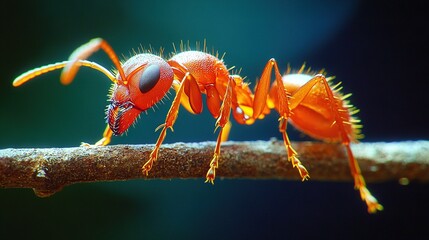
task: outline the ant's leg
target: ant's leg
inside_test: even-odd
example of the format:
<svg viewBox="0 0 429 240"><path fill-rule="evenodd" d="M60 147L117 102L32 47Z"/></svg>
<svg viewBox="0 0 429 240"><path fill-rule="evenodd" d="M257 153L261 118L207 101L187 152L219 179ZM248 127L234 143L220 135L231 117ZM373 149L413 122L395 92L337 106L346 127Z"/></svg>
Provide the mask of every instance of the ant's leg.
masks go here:
<svg viewBox="0 0 429 240"><path fill-rule="evenodd" d="M264 68L263 72L260 79L257 84L256 87L254 95L253 110L253 119L257 119L261 114L266 107L269 90L271 80L271 76L273 65L277 68L277 64L275 60L274 59L270 59ZM281 76L280 74L280 78L281 80Z"/></svg>
<svg viewBox="0 0 429 240"><path fill-rule="evenodd" d="M288 160L292 163L293 167L297 167L298 170L303 181L309 178L308 172L304 166L297 157L297 152L293 148L289 140L286 130L287 125L287 121L291 113L290 100L289 94L283 84L282 78L278 68L277 62L273 59L270 59L266 65L263 71L260 81L259 81L255 92L254 105L254 109L253 118L257 118L262 112L266 106L267 97L268 97L269 84L271 80L271 76L272 70L274 67L275 79L275 84L277 85L276 92L278 100L278 105L276 108L280 115L279 120L279 130L282 134L284 142L284 144L288 154Z"/></svg>
<svg viewBox="0 0 429 240"><path fill-rule="evenodd" d="M268 62L264 68L263 72L255 90L253 108L253 119L257 119L263 112L266 107L267 109L267 99L269 94L269 90L271 78L272 70L274 67L275 79L275 83L279 86L283 86L282 77L279 71L278 66L276 60L272 58ZM290 114L289 102L288 97L290 95L284 87L282 88L278 88L277 94L279 99L277 108L280 115L282 117L288 118Z"/></svg>
<svg viewBox="0 0 429 240"><path fill-rule="evenodd" d="M366 187L365 181L361 173L359 165L354 156L350 147L350 138L345 129L346 124L350 124L348 119L344 119L341 115L342 107L337 104L342 101L338 101L338 97L334 96L334 93L329 84L326 78L321 74L317 74L305 84L302 86L295 92L290 101L290 105L291 109L293 109L300 104L300 103L310 91L314 85L318 83L322 83L325 89L327 95L327 99L331 102L331 107L335 117L335 119L332 125L337 125L341 135L342 143L345 147L347 152L352 176L354 177L355 188L359 190L362 200L366 203L368 208L368 212L374 213L378 210L382 210L383 206L379 204L377 200L370 192Z"/></svg>
<svg viewBox="0 0 429 240"><path fill-rule="evenodd" d="M189 72L186 66L176 61L172 60L168 60L168 64L172 67L175 77L179 79L184 79L186 74L189 74L187 82L182 80L178 88L177 84L172 84L176 91L178 91L178 89L182 83L185 84L184 89L184 94L182 94L181 101L182 106L190 112L194 114L199 114L202 112L203 108L202 95L200 90L198 84L194 78Z"/></svg>
<svg viewBox="0 0 429 240"><path fill-rule="evenodd" d="M142 168L142 172L147 175L150 170L151 170L153 163L157 160L160 147L165 139L166 131L169 127L173 132L173 126L177 118L181 101L182 94L183 94L187 85L197 86L196 81L191 74L187 73L183 77L182 81L170 108L167 114L165 122L159 126L157 128L155 131L162 127L161 132L156 143L154 148L151 153L148 161L144 164ZM189 87L195 90L195 87ZM197 93L193 93L194 96ZM201 94L201 92L198 93Z"/></svg>
<svg viewBox="0 0 429 240"><path fill-rule="evenodd" d="M111 141L111 138L113 134L112 130L111 130L109 125L107 125L105 130L103 134L103 138L98 141L93 145L86 143L82 142L81 145L82 146L86 147L95 146L104 146L108 145Z"/></svg>
<svg viewBox="0 0 429 240"><path fill-rule="evenodd" d="M361 198L366 204L368 208L368 213L374 213L383 209L382 205L378 203L378 201L370 192L366 187L366 184L363 176L362 176L360 168L354 156L350 147L350 143L351 141L345 130L345 125L350 124L348 119L342 118L340 114L341 109L338 105L337 97L335 97L333 91L330 87L325 77L322 74L321 78L323 83L332 107L335 114L335 123L333 123L338 125L341 132L342 143L345 147L347 151L351 173L354 179L355 185L355 189L359 190Z"/></svg>
<svg viewBox="0 0 429 240"><path fill-rule="evenodd" d="M122 81L126 84L126 78L118 57L111 46L104 40L100 38L95 38L78 48L70 55L69 59L69 63L65 66L61 75L61 83L65 85L70 84L75 76L80 65L76 63L80 60L84 60L88 58L92 54L100 49L104 50L114 64L118 71Z"/></svg>
<svg viewBox="0 0 429 240"><path fill-rule="evenodd" d="M298 170L301 177L302 181L308 180L308 178L310 178L309 174L306 168L305 167L297 157L297 152L292 148L291 143L288 136L286 131L287 127L287 121L284 117L279 120L279 130L283 136L284 144L287 150L288 155L288 159L292 164L293 167L297 167Z"/></svg>
<svg viewBox="0 0 429 240"><path fill-rule="evenodd" d="M230 131L232 127L232 125L230 121L228 121L223 128L223 130L221 136L221 142L226 142L228 139Z"/></svg>
<svg viewBox="0 0 429 240"><path fill-rule="evenodd" d="M343 144L346 148L349 160L349 163L352 175L354 179L355 185L355 189L359 190L360 194L362 200L366 203L368 210L369 213L375 213L375 212L383 210L383 206L382 205L378 203L378 201L371 193L367 188L366 185L364 178L361 173L360 167L359 167L358 163L354 157L354 156L350 147L350 142L344 141L343 139Z"/></svg>
<svg viewBox="0 0 429 240"><path fill-rule="evenodd" d="M219 126L220 130L217 139L216 146L214 152L213 157L210 163L210 167L206 175L206 182L210 182L214 185L215 174L216 176L216 170L219 164L218 162L220 155L220 148L223 137L225 137L224 132L224 130L228 131L225 134L229 133L229 129L228 125L230 116L232 100L232 91L234 82L232 78L233 77L229 77L228 83L225 94L222 104L220 108L220 113L215 125L216 130Z"/></svg>

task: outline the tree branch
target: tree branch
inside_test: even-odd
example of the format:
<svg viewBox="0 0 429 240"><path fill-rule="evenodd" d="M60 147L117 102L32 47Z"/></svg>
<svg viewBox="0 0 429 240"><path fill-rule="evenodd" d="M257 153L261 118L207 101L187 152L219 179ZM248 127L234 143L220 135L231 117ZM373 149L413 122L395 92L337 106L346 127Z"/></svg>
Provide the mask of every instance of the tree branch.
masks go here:
<svg viewBox="0 0 429 240"><path fill-rule="evenodd" d="M199 178L203 181L211 159L215 145L214 141L200 143L186 143L166 144L162 145L159 158L147 177L141 174L141 167L147 159L154 145L121 145L101 147L84 147L40 149L8 149L0 150L0 188L33 188L37 195L43 197L51 195L59 191L65 186L82 182L112 181L145 178L169 179L174 178ZM381 143L366 143L356 144L352 147L367 182L376 182L403 179L415 180L429 182L429 141L409 141L407 142ZM256 141L252 142L227 142L222 144L220 163L216 177L235 178L272 179L300 179L298 172L291 165L287 160L287 156L282 142L276 141ZM342 145L313 142L296 142L292 144L299 154L300 159L310 172L311 180L338 181L352 181L346 155Z"/></svg>

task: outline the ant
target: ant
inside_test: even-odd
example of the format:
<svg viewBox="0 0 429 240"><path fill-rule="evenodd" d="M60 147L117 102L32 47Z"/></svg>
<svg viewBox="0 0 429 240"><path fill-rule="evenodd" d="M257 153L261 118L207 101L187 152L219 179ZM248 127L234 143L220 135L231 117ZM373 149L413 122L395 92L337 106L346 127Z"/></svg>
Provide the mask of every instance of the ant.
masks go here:
<svg viewBox="0 0 429 240"><path fill-rule="evenodd" d="M109 104L106 110L107 126L101 139L93 145L102 146L109 144L113 135L120 135L127 131L140 113L149 109L164 98L171 87L175 89L176 93L166 117L165 122L155 129L162 129L147 162L142 167L142 173L147 175L158 157L159 150L166 136L167 129L173 129L181 105L191 113L200 114L203 109L202 94L206 94L206 104L211 115L216 119L215 130L220 128L209 170L206 175L206 182L214 183L215 176L219 163L221 142L226 141L230 127L230 114L240 124L253 124L256 119L262 119L274 108L279 114L279 130L283 137L289 160L298 170L303 181L309 178L308 172L298 158L297 153L292 147L286 131L288 120L301 131L317 139L333 142L340 142L345 146L356 188L360 191L361 198L367 203L369 213L373 213L383 208L368 190L358 164L349 145L361 137L359 121L351 116L358 111L345 100L350 94L342 95L338 84L332 87L328 84L333 77L325 78L323 70L314 76L308 69L305 73L305 65L296 73L291 74L290 67L284 76L280 75L277 62L271 58L266 65L253 93L242 77L236 74L231 74L221 58L207 53L205 43L202 51L193 51L189 49L176 54L167 60L151 53L138 53L122 63L113 49L106 41L100 38L95 38L75 50L67 61L55 63L31 70L17 77L13 82L13 86L17 87L38 76L57 69L63 69L60 80L62 84L66 85L72 82L80 67L90 67L103 73L113 82L109 96ZM118 72L114 74L97 63L86 60L91 54L101 49L108 55ZM276 78L270 88L272 69ZM83 142L82 146L92 146Z"/></svg>

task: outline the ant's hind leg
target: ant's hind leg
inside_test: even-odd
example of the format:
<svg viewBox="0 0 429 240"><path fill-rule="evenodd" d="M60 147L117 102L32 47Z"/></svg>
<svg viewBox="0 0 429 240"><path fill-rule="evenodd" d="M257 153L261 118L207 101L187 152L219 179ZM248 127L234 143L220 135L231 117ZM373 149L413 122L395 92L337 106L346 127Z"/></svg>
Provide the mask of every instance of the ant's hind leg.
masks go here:
<svg viewBox="0 0 429 240"><path fill-rule="evenodd" d="M338 104L338 97L334 96L334 90L330 87L328 82L326 78L321 74L317 74L305 84L296 91L292 97L290 104L291 109L294 109L305 97L310 91L313 86L318 83L322 83L324 88L326 92L326 97L330 102L331 108L335 117L332 125L337 125L341 139L343 145L346 149L348 156L351 173L354 179L356 189L359 190L361 198L366 204L368 208L368 213L374 213L383 209L383 207L371 193L367 188L364 178L361 173L359 165L352 152L350 145L351 140L345 128L346 125L349 124L349 120L340 115L343 110Z"/></svg>

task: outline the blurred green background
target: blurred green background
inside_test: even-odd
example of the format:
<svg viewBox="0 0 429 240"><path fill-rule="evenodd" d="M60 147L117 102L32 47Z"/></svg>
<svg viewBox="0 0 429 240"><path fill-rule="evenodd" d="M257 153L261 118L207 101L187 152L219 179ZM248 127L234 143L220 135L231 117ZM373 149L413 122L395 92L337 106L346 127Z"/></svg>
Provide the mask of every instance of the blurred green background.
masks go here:
<svg viewBox="0 0 429 240"><path fill-rule="evenodd" d="M32 68L67 59L74 49L94 37L104 37L118 53L129 57L132 50L141 47L165 48L166 54L173 51L172 44L184 40L192 43L206 39L209 47L226 54L224 59L227 65L242 68L241 74L254 83L268 59L275 57L284 71L288 62L295 68L305 62L314 69L324 68L343 83L345 92L353 92L352 101L362 111L359 115L364 124L365 141L383 141L429 139L427 107L428 26L425 11L429 5L424 1L322 1L134 1L130 0L114 1L41 1L9 1L2 5L0 18L2 27L0 77L0 148L78 146L81 141L93 143L99 139L105 126L104 116L109 80L101 74L89 69L82 69L71 86L64 87L59 82L59 72L49 73L19 88L12 88L11 83L16 76ZM354 239L386 238L399 239L425 239L429 234L429 189L427 184L413 183L404 187L395 182L370 184L369 188L384 205L386 211L370 216L351 183L234 180L218 180L213 187L201 180L137 181L73 185L49 198L37 198L30 189L0 189L0 239L7 239L248 239L325 238ZM182 110L175 126L175 132L167 136L166 143L214 140L213 128L215 120L206 111L197 117ZM152 131L164 120L170 101L141 117L137 125L124 136L114 138L112 144L131 144L154 143L158 135ZM251 140L281 138L277 130L277 116L273 114L251 126L233 125L230 140ZM113 65L104 53L98 53L90 58L108 68ZM310 140L291 127L289 136L294 140Z"/></svg>

